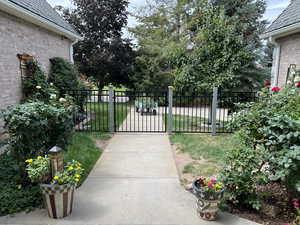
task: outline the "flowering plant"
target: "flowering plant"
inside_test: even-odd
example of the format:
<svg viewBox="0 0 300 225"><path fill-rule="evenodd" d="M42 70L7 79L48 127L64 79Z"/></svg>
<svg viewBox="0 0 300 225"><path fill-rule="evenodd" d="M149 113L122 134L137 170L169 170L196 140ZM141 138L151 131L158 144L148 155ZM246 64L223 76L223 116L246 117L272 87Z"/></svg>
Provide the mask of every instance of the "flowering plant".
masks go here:
<svg viewBox="0 0 300 225"><path fill-rule="evenodd" d="M28 163L27 166L26 171L27 169L28 176L32 182L39 183L45 183L49 181L50 171L50 161L48 157L48 156L43 157L39 156L35 159L28 159L24 162Z"/></svg>
<svg viewBox="0 0 300 225"><path fill-rule="evenodd" d="M300 208L299 199L295 198L292 200L292 203L296 211L296 217L293 223L289 224L284 224L287 225L299 225L300 223Z"/></svg>
<svg viewBox="0 0 300 225"><path fill-rule="evenodd" d="M274 92L278 92L282 89L279 87L273 87L271 90Z"/></svg>
<svg viewBox="0 0 300 225"><path fill-rule="evenodd" d="M209 178L201 177L196 180L196 186L200 189L204 190L206 192L210 193L214 193L218 192L223 191L224 187L223 183L214 178Z"/></svg>
<svg viewBox="0 0 300 225"><path fill-rule="evenodd" d="M35 183L54 184L62 185L65 184L72 184L76 185L80 180L83 172L84 170L79 162L78 162L74 160L70 162L68 162L64 169L63 173L58 173L53 176L54 177L51 176L50 161L49 157L46 155L45 157L39 156L35 159L27 159L25 162L27 163L26 170L31 181Z"/></svg>
<svg viewBox="0 0 300 225"><path fill-rule="evenodd" d="M64 172L55 174L52 181L51 180L51 184L60 184L58 185L67 184L76 184L80 181L83 171L83 170L80 163L74 160L73 160L66 165Z"/></svg>

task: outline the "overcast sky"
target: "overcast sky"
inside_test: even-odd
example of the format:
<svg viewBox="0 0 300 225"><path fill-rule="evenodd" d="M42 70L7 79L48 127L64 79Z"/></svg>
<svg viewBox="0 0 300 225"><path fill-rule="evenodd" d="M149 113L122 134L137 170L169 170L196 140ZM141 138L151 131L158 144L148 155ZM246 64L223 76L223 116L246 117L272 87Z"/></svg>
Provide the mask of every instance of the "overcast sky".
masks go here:
<svg viewBox="0 0 300 225"><path fill-rule="evenodd" d="M289 4L290 0L266 0L267 2L267 10L264 17L270 21L271 22L280 14L285 7ZM143 5L144 3L145 5L145 0L130 0L129 11L133 11L134 9L135 8ZM52 6L59 5L65 6L69 6L70 4L70 0L47 0ZM134 18L129 18L129 26L134 26L135 22Z"/></svg>

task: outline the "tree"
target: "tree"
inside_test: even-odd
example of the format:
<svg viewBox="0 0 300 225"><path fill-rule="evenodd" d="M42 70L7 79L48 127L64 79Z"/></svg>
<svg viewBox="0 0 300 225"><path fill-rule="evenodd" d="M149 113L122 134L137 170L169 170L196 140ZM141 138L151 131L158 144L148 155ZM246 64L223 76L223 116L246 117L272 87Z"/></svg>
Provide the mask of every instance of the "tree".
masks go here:
<svg viewBox="0 0 300 225"><path fill-rule="evenodd" d="M74 5L74 9L64 10L64 16L76 29L85 39L74 45L74 60L78 67L80 72L89 77L93 77L96 79L99 89L110 83L117 85L122 84L127 84L129 80L129 75L132 68L132 64L134 56L134 51L129 41L121 39L122 33L122 29L127 23L127 13L126 9L128 5L128 0L73 0Z"/></svg>
<svg viewBox="0 0 300 225"><path fill-rule="evenodd" d="M220 7L214 6L213 7L207 4L194 10L192 16L192 20L189 24L189 31L192 47L187 57L183 58L183 62L177 67L175 85L178 89L196 91L210 90L214 87L222 87L231 84L237 84L236 73L237 70L245 65L254 57L252 52L249 52L244 44L242 35L235 32L236 30L236 24L232 23L226 16L224 11Z"/></svg>
<svg viewBox="0 0 300 225"><path fill-rule="evenodd" d="M214 0L212 2L214 6L220 7L225 10L225 14L230 23L235 24L236 29L234 32L242 37L243 41L243 45L247 48L249 52L253 52L253 58L249 59L248 63L242 66L236 71L236 75L238 82L234 87L240 90L251 90L260 88L263 84L263 81L268 78L268 74L266 70L261 67L261 63L263 56L264 58L262 41L260 40L259 35L264 32L268 21L262 19L266 8L265 0L238 0L240 1L232 0Z"/></svg>
<svg viewBox="0 0 300 225"><path fill-rule="evenodd" d="M141 90L162 89L166 89L169 85L173 85L175 73L174 75L175 58L178 54L186 52L185 43L182 38L182 21L183 15L181 11L181 6L179 6L179 1L167 0L157 1L148 2L146 6L141 8L136 16L139 23L135 28L129 29L133 34L137 41L139 46L135 63L135 73L130 77L134 88Z"/></svg>

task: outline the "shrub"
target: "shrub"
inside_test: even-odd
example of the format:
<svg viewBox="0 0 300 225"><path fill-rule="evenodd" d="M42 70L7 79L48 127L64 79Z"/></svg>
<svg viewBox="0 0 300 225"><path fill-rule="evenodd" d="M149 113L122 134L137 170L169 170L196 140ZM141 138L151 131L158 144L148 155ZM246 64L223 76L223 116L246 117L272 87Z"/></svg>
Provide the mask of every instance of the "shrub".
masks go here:
<svg viewBox="0 0 300 225"><path fill-rule="evenodd" d="M55 104L51 105L40 102L34 102L30 103L22 104L10 107L3 112L3 116L5 124L4 127L10 135L9 141L12 154L20 163L23 163L26 159L42 155L55 145L65 148L73 130L73 116L74 106L67 103L63 104Z"/></svg>
<svg viewBox="0 0 300 225"><path fill-rule="evenodd" d="M83 95L83 92L79 95L69 90L82 90L86 89L85 85L81 82L80 81L78 77L78 72L74 66L74 65L64 59L59 57L55 57L55 58L50 59L51 65L51 72L50 72L48 80L52 83L58 88L60 97L64 97L66 93L67 94L68 94L74 98L74 103L80 107L80 111L83 111L84 109L83 105L87 96Z"/></svg>
<svg viewBox="0 0 300 225"><path fill-rule="evenodd" d="M42 198L39 187L28 183L29 181L22 179L21 178L18 172L18 163L12 156L7 153L3 153L0 158L0 187L1 185L0 192L0 216L3 216L23 211L29 211L41 206L42 204Z"/></svg>
<svg viewBox="0 0 300 225"><path fill-rule="evenodd" d="M50 86L47 82L45 73L42 70L39 65L36 61L28 61L26 64L26 75L23 79L22 81L23 93L23 102L30 100L35 100L46 101L50 98L49 92Z"/></svg>
<svg viewBox="0 0 300 225"><path fill-rule="evenodd" d="M263 181L269 183L280 182L287 186L290 195L294 195L300 192L300 144L299 140L300 134L300 111L299 107L300 99L300 88L289 86L281 90L275 89L272 94L269 89L265 88L260 94L260 100L256 103L243 105L244 109L235 115L231 123L232 128L239 128L238 135L245 148L241 150L233 150L228 156L226 161L227 165L222 172L225 185L227 186L232 199L237 203L248 204L255 208L259 205L257 201L258 197L255 192L257 186Z"/></svg>
<svg viewBox="0 0 300 225"><path fill-rule="evenodd" d="M238 205L239 204L248 206L254 208L258 209L260 205L256 191L257 185L265 182L266 178L262 172L263 158L263 153L260 151L254 151L248 148L239 148L230 150L225 157L225 166L221 173L221 179L225 185L226 190L228 199L233 203Z"/></svg>
<svg viewBox="0 0 300 225"><path fill-rule="evenodd" d="M65 93L66 95L66 90L71 90L78 89L80 85L78 78L78 73L73 64L64 59L59 57L55 57L55 58L50 59L51 65L51 69L48 80L52 83L58 88L61 95L62 97Z"/></svg>

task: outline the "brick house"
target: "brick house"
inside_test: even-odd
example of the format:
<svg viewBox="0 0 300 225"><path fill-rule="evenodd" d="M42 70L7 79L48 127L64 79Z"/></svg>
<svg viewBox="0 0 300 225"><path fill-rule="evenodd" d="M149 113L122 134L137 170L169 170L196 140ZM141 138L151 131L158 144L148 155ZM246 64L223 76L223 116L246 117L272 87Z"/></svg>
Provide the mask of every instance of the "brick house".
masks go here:
<svg viewBox="0 0 300 225"><path fill-rule="evenodd" d="M80 35L75 31L73 27L69 24L48 4L46 0L0 0L0 88L0 109L6 108L7 106L19 103L22 96L21 86L22 66L22 62L27 59L32 57L38 61L47 73L49 70L50 64L49 59L53 57L62 57L73 62L73 44L77 41L81 39Z"/></svg>
<svg viewBox="0 0 300 225"><path fill-rule="evenodd" d="M265 33L261 37L264 39L269 39L275 46L273 54L272 80L272 86L281 86L285 84L287 80L287 76L290 65L295 64L299 70L300 64L300 0L291 0L291 2L289 5L278 17L268 28Z"/></svg>

